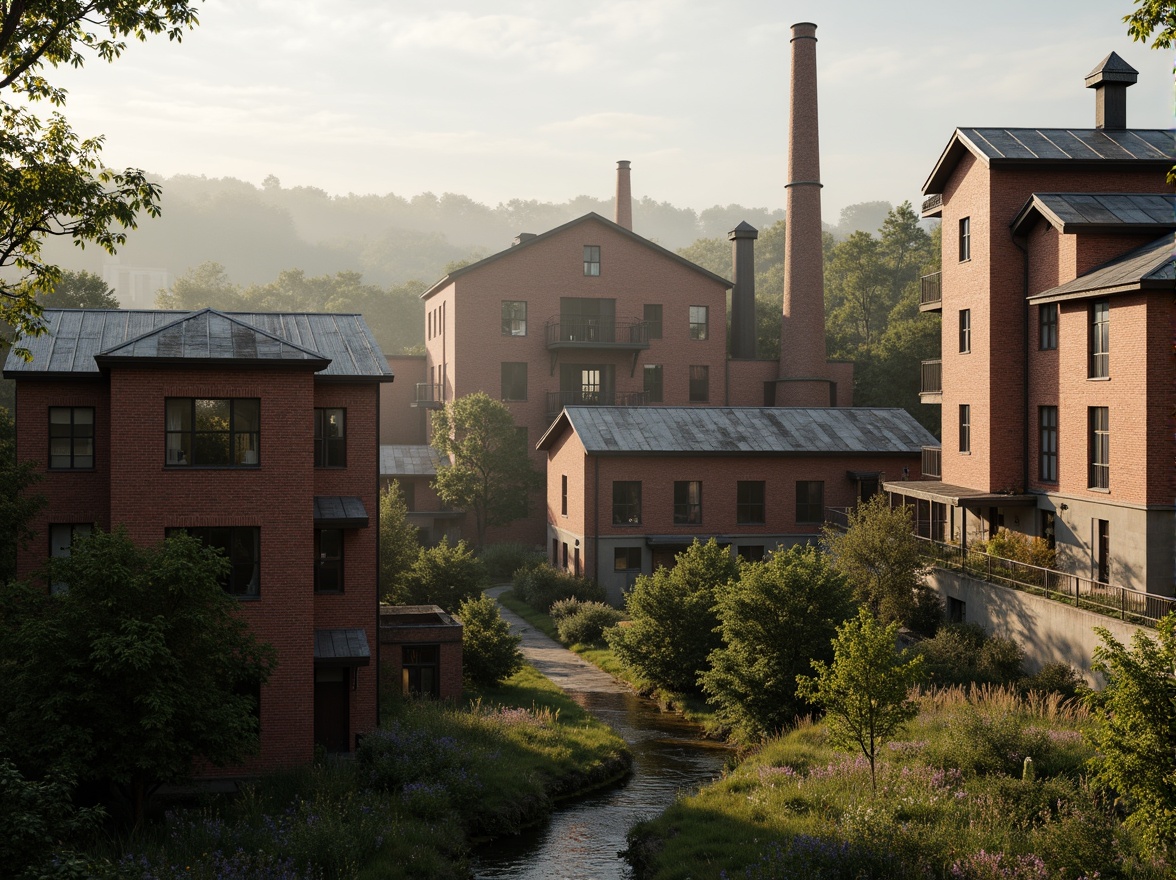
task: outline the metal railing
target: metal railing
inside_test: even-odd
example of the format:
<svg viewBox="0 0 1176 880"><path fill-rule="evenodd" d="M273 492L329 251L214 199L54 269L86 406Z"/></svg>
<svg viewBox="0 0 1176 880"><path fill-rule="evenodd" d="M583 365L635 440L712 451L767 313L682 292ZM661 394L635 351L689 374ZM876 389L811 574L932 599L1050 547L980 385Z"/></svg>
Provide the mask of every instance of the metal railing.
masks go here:
<svg viewBox="0 0 1176 880"><path fill-rule="evenodd" d="M975 578L1134 623L1151 626L1171 611L1176 610L1176 599L1111 585L1090 578L1007 559L973 549L917 536L922 556L935 567L948 571L957 571Z"/></svg>
<svg viewBox="0 0 1176 880"><path fill-rule="evenodd" d="M427 407L440 408L444 403L444 383L416 383L415 388L414 405Z"/></svg>
<svg viewBox="0 0 1176 880"><path fill-rule="evenodd" d="M565 343L573 343L587 347L594 345L648 346L649 342L648 323L642 320L622 320L598 318L575 317L571 318L563 317L550 320L545 324L546 344L550 346Z"/></svg>
<svg viewBox="0 0 1176 880"><path fill-rule="evenodd" d="M936 272L921 277L920 304L925 305L938 304L942 302L941 285L941 272Z"/></svg>
<svg viewBox="0 0 1176 880"><path fill-rule="evenodd" d="M643 391L628 392L624 391L588 391L579 390L571 391L547 392L547 412L550 418L558 415L565 406L645 406L648 402L648 394Z"/></svg>
<svg viewBox="0 0 1176 880"><path fill-rule="evenodd" d="M921 207L921 212L924 214L942 207L942 194L931 194L922 200Z"/></svg>
<svg viewBox="0 0 1176 880"><path fill-rule="evenodd" d="M921 379L920 394L942 394L942 360L936 359L934 360L925 360L921 362Z"/></svg>
<svg viewBox="0 0 1176 880"><path fill-rule="evenodd" d="M940 479L942 475L941 464L941 446L922 446L921 461L921 473L924 478Z"/></svg>

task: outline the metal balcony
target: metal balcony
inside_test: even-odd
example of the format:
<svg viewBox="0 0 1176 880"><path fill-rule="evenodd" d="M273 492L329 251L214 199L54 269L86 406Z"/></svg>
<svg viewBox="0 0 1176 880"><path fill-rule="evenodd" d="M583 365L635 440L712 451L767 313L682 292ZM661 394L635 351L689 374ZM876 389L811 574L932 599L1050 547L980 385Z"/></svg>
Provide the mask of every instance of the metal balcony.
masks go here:
<svg viewBox="0 0 1176 880"><path fill-rule="evenodd" d="M941 446L923 446L921 454L921 472L924 479L934 479L938 480L942 478L941 465Z"/></svg>
<svg viewBox="0 0 1176 880"><path fill-rule="evenodd" d="M924 198L921 205L921 215L923 218L938 217L942 215L942 194L932 194Z"/></svg>
<svg viewBox="0 0 1176 880"><path fill-rule="evenodd" d="M444 383L415 383L415 394L410 406L431 409L441 409L444 405Z"/></svg>
<svg viewBox="0 0 1176 880"><path fill-rule="evenodd" d="M920 402L927 404L937 404L942 402L942 363L940 359L926 360L921 362L921 373Z"/></svg>
<svg viewBox="0 0 1176 880"><path fill-rule="evenodd" d="M645 406L648 402L648 394L643 391L626 392L620 391L563 391L547 393L547 415L549 419L558 415L565 406Z"/></svg>
<svg viewBox="0 0 1176 880"><path fill-rule="evenodd" d="M621 320L579 317L562 318L547 321L545 328L546 345L549 350L562 349L605 349L635 350L649 349L648 324L642 320Z"/></svg>
<svg viewBox="0 0 1176 880"><path fill-rule="evenodd" d="M921 277L920 303L920 311L924 312L935 311L940 311L942 307L941 278L941 271L927 275Z"/></svg>

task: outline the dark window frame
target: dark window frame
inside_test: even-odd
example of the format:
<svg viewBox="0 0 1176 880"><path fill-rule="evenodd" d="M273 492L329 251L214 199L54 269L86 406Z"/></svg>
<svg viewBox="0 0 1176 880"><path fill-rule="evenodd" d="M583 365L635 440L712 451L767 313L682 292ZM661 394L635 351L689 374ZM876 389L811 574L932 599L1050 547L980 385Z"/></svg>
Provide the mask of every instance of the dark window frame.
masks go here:
<svg viewBox="0 0 1176 880"><path fill-rule="evenodd" d="M702 524L702 480L690 480L688 481L673 481L673 524L685 524L689 525Z"/></svg>
<svg viewBox="0 0 1176 880"><path fill-rule="evenodd" d="M221 584L225 591L239 600L253 601L261 598L260 570L261 566L260 537L260 526L209 526L205 527L170 527L165 530L165 536L169 537L176 534L185 533L200 540L205 546L222 551L230 563L230 568ZM210 543L209 537L221 538L223 532L227 532L227 542ZM251 555L247 558L244 551L249 548Z"/></svg>
<svg viewBox="0 0 1176 880"><path fill-rule="evenodd" d="M633 526L640 525L642 521L642 482L629 480L614 480L612 486L612 521L614 526Z"/></svg>
<svg viewBox="0 0 1176 880"><path fill-rule="evenodd" d="M566 516L568 515L568 479L567 475L561 475L561 515Z"/></svg>
<svg viewBox="0 0 1176 880"><path fill-rule="evenodd" d="M585 245L583 249L584 265L584 275L588 277L599 277L601 274L601 247L594 245Z"/></svg>
<svg viewBox="0 0 1176 880"><path fill-rule="evenodd" d="M527 321L527 301L513 300L502 300L502 335L514 337L526 337L528 332ZM521 307L521 319L518 315L519 307Z"/></svg>
<svg viewBox="0 0 1176 880"><path fill-rule="evenodd" d="M260 442L261 402L260 397L216 398L188 397L166 397L165 402L165 468L256 468L260 466ZM224 430L198 430L200 403L215 403L228 402L228 428ZM228 462L198 460L207 457L197 454L203 445L222 436L227 440ZM245 416L243 404L255 404L256 431L239 429L239 423ZM188 427L170 428L168 416L181 414L180 406L185 400L188 404L187 415ZM248 460L251 452L254 460Z"/></svg>
<svg viewBox="0 0 1176 880"><path fill-rule="evenodd" d="M689 318L689 339L697 341L704 341L708 339L709 333L709 307L705 305L691 305L688 312ZM699 320L695 310L700 310L701 316L701 320Z"/></svg>
<svg viewBox="0 0 1176 880"><path fill-rule="evenodd" d="M344 569L345 549L345 534L343 529L316 529L314 536L314 592L318 594L342 594L345 590ZM324 547L323 537L331 535L331 541L337 540L336 548ZM330 583L332 579L337 586L324 586L324 583ZM331 549L337 549L337 553L331 553Z"/></svg>
<svg viewBox="0 0 1176 880"><path fill-rule="evenodd" d="M971 332L970 309L961 309L959 312L959 353L971 353Z"/></svg>
<svg viewBox="0 0 1176 880"><path fill-rule="evenodd" d="M642 560L643 552L641 546L627 546L623 547L614 547L614 572L627 572L642 571Z"/></svg>
<svg viewBox="0 0 1176 880"><path fill-rule="evenodd" d="M1040 305L1038 310L1039 324L1039 350L1056 350L1058 346L1058 332L1059 310L1058 303L1045 303Z"/></svg>
<svg viewBox="0 0 1176 880"><path fill-rule="evenodd" d="M1088 441L1089 445L1088 456L1089 463L1088 488L1109 492L1109 472L1110 468L1109 451L1109 407L1088 407Z"/></svg>
<svg viewBox="0 0 1176 880"><path fill-rule="evenodd" d="M404 696L436 698L440 696L441 662L441 647L439 643L412 643L401 645L401 655L402 691ZM423 686L422 671L430 671L430 684L427 688Z"/></svg>
<svg viewBox="0 0 1176 880"><path fill-rule="evenodd" d="M500 366L500 376L501 400L511 402L520 402L528 400L528 362L504 362Z"/></svg>
<svg viewBox="0 0 1176 880"><path fill-rule="evenodd" d="M643 390L646 396L646 403L660 403L664 401L664 369L662 364L644 364L643 369Z"/></svg>
<svg viewBox="0 0 1176 880"><path fill-rule="evenodd" d="M971 427L970 408L970 404L959 404L959 452L964 453L970 453L970 431Z"/></svg>
<svg viewBox="0 0 1176 880"><path fill-rule="evenodd" d="M69 558L74 544L80 537L88 537L93 534L95 524L90 522L50 522L46 530L49 544L49 551L48 556L50 560ZM50 584L50 592L56 594L68 590L68 584L62 581L52 580ZM68 542L63 543L55 532L68 529Z"/></svg>
<svg viewBox="0 0 1176 880"><path fill-rule="evenodd" d="M795 487L796 495L796 524L821 524L825 522L824 509L824 480L809 480L807 481L796 481Z"/></svg>
<svg viewBox="0 0 1176 880"><path fill-rule="evenodd" d="M1097 300L1091 304L1089 314L1090 335L1089 340L1089 354L1088 377L1095 379L1109 378L1109 315L1110 305L1109 300Z"/></svg>
<svg viewBox="0 0 1176 880"><path fill-rule="evenodd" d="M346 468L346 407L316 407L314 411L315 424L314 429L314 467ZM338 433L329 432L326 427L331 424L331 414L338 414Z"/></svg>
<svg viewBox="0 0 1176 880"><path fill-rule="evenodd" d="M1058 479L1058 406L1039 406L1039 479L1043 482L1057 483Z"/></svg>
<svg viewBox="0 0 1176 880"><path fill-rule="evenodd" d="M970 222L970 217L966 216L959 219L959 262L965 262L970 261L971 257L970 241L971 237Z"/></svg>
<svg viewBox="0 0 1176 880"><path fill-rule="evenodd" d="M689 365L689 402L709 402L709 365Z"/></svg>
<svg viewBox="0 0 1176 880"><path fill-rule="evenodd" d="M736 523L742 525L761 525L766 524L766 481L737 481L736 494Z"/></svg>
<svg viewBox="0 0 1176 880"><path fill-rule="evenodd" d="M50 406L48 412L49 470L94 470L96 462L95 406ZM54 412L69 412L69 422L54 422ZM55 441L58 445L62 441L68 442L68 453L54 452ZM89 441L89 454L79 453L79 442ZM90 423L78 422L77 415L82 412L89 412ZM79 459L89 459L89 463L80 463ZM67 463L54 463L64 458ZM88 427L88 434L82 429ZM61 431L61 426L66 427L65 431Z"/></svg>
<svg viewBox="0 0 1176 880"><path fill-rule="evenodd" d="M643 307L643 320L646 326L646 339L659 339L663 338L663 304L645 304Z"/></svg>

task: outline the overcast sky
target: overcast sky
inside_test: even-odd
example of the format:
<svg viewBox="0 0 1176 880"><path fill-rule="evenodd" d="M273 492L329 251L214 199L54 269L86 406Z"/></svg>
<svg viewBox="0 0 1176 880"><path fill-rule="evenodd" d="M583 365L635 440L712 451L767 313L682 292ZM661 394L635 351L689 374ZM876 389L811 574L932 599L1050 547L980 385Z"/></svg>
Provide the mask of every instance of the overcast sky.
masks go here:
<svg viewBox="0 0 1176 880"><path fill-rule="evenodd" d="M159 40L130 46L122 60L55 74L70 92L67 114L79 134L105 133L108 165L141 167L157 173L236 177L258 184L272 173L286 186L312 185L333 193L461 193L490 205L513 198L563 201L580 194L611 197L616 159L633 161L633 195L700 209L719 203L776 208L784 205L789 32L795 21L816 22L825 219L833 222L846 204L871 200L913 201L955 126L1092 127L1093 95L1082 78L1112 49L1140 71L1140 82L1128 91L1128 125L1165 129L1173 125L1171 55L1130 41L1121 20L1132 0L936 0L791 2L787 0L592 0L430 0L210 0L200 7L201 24L178 45Z"/></svg>

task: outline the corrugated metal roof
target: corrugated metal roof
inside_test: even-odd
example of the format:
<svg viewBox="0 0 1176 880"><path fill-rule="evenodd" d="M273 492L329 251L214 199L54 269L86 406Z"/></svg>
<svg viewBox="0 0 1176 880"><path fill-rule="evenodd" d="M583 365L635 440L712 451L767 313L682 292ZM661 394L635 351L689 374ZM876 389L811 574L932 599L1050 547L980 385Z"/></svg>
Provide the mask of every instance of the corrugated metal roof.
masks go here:
<svg viewBox="0 0 1176 880"><path fill-rule="evenodd" d="M380 450L380 476L435 476L438 468L442 466L441 455L433 448L426 445L381 445Z"/></svg>
<svg viewBox="0 0 1176 880"><path fill-rule="evenodd" d="M1141 289L1157 289L1170 291L1176 288L1176 233L1170 233L1145 246L1134 250L1096 269L1062 285L1034 295L1030 299L1035 302L1046 302L1092 295L1135 291Z"/></svg>
<svg viewBox="0 0 1176 880"><path fill-rule="evenodd" d="M1026 220L1038 213L1064 233L1096 229L1120 230L1135 229L1164 229L1176 227L1176 194L1164 193L1147 194L1133 193L1034 193L1012 225L1015 233Z"/></svg>
<svg viewBox="0 0 1176 880"><path fill-rule="evenodd" d="M749 455L794 454L911 454L920 452L923 445L937 445L936 438L903 409L861 408L649 407L566 407L564 414L589 454L706 454ZM558 421L540 443L540 448L557 429Z"/></svg>
<svg viewBox="0 0 1176 880"><path fill-rule="evenodd" d="M21 338L18 343L32 353L32 361L25 362L9 351L3 371L9 377L43 374L98 374L98 358L215 361L328 361L327 367L317 370L319 376L343 378L375 378L389 382L393 376L385 358L361 315L314 313L224 313L209 309L192 312L160 310L74 310L46 309L43 318L48 332L41 336Z"/></svg>

